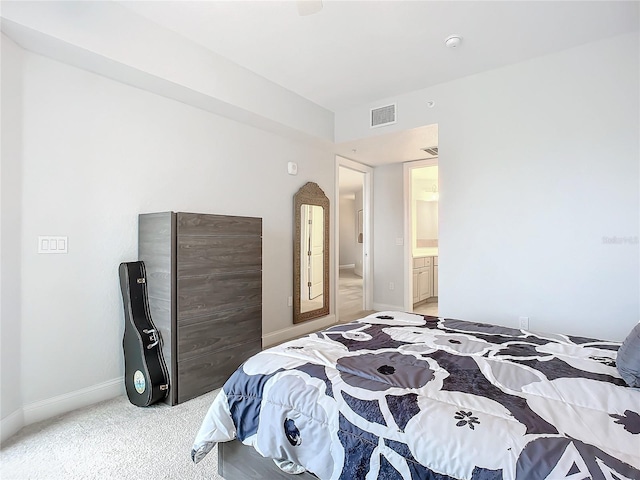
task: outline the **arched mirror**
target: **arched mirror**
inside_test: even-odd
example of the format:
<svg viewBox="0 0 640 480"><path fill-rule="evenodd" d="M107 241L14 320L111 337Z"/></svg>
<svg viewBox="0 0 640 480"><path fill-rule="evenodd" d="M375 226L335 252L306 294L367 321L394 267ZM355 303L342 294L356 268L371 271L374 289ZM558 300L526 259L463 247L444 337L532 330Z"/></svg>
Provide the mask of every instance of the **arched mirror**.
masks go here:
<svg viewBox="0 0 640 480"><path fill-rule="evenodd" d="M329 210L329 200L322 190L316 183L308 182L294 195L294 216L295 220L294 237L294 310L293 323L299 323L329 314L329 227L330 223Z"/></svg>

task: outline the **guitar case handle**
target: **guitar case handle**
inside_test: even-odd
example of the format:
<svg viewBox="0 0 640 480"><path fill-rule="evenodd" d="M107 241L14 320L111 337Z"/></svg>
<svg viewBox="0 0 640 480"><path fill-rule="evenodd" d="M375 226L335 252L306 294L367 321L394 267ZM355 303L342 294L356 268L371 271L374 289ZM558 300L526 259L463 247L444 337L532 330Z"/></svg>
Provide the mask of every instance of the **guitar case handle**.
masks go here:
<svg viewBox="0 0 640 480"><path fill-rule="evenodd" d="M151 343L145 348L150 349L158 345L159 343L159 337L156 329L145 329L144 328L143 333L147 334L150 336L149 340Z"/></svg>

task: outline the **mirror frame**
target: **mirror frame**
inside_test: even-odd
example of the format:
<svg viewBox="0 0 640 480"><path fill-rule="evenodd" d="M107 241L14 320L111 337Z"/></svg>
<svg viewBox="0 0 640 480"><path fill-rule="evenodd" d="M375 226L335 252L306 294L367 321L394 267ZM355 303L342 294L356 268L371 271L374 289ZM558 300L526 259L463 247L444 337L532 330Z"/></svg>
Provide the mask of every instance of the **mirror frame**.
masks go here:
<svg viewBox="0 0 640 480"><path fill-rule="evenodd" d="M324 192L316 183L308 182L294 195L294 234L293 291L293 320L294 324L329 315L329 276L330 216L330 202ZM301 274L300 270L302 254L300 250L301 238L301 208L303 204L319 206L323 208L324 225L323 252L323 307L301 313L301 295L300 290Z"/></svg>

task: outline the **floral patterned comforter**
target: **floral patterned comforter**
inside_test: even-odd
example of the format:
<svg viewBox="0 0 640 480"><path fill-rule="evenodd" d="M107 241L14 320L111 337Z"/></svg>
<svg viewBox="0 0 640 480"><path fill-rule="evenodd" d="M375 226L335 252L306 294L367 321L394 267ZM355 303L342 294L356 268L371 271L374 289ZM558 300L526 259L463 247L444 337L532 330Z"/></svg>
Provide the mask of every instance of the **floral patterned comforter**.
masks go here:
<svg viewBox="0 0 640 480"><path fill-rule="evenodd" d="M396 312L383 312L273 347L252 357L232 375L212 404L195 439L191 458L200 461L216 443L236 439L254 447L263 456L294 462L323 479L478 479L640 479L640 391L626 386L614 366L619 343L555 334L542 334L491 325Z"/></svg>

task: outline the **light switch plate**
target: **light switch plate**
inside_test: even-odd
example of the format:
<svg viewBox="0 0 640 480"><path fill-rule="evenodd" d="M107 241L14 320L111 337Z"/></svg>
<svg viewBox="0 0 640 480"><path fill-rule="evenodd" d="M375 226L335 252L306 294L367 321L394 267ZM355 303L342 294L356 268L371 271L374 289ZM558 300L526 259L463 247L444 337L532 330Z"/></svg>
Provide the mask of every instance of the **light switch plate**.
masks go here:
<svg viewBox="0 0 640 480"><path fill-rule="evenodd" d="M64 254L68 253L68 236L38 236L38 254Z"/></svg>

